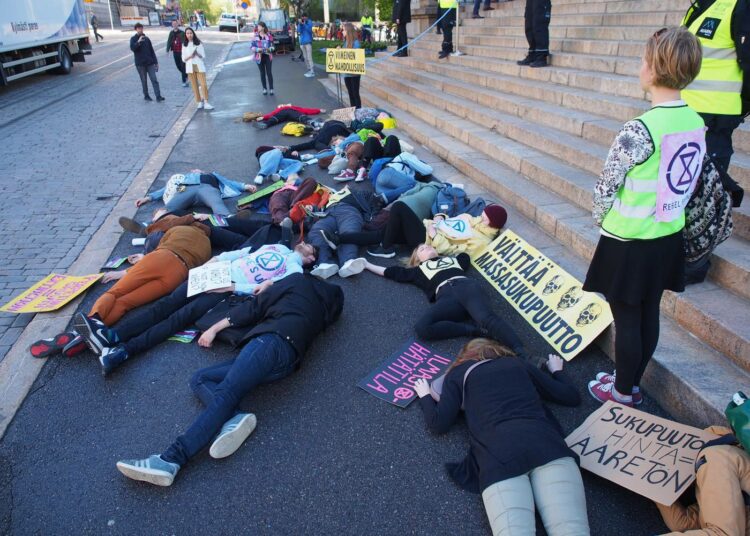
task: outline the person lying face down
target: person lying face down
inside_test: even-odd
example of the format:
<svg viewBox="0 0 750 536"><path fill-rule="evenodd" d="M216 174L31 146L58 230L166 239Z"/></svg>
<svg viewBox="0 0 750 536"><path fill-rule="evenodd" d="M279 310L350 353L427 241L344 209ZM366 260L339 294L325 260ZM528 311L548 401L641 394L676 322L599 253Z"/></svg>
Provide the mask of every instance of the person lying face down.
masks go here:
<svg viewBox="0 0 750 536"><path fill-rule="evenodd" d="M192 378L191 387L205 407L190 427L161 454L138 460L132 459L117 462L117 468L125 477L161 486L171 485L178 471L201 450L210 445L209 454L214 458L224 458L234 453L254 430L257 420L253 413L242 412L239 407L242 398L253 391L258 385L281 379L298 369L306 351L319 333L335 322L343 309L344 297L340 288L306 274L293 274L258 295L256 299L248 300L234 308L229 318L223 320L204 333L199 342L204 348L212 345L215 334L229 327L244 327L247 331L242 338L247 342L237 357L227 362L200 370Z"/></svg>
<svg viewBox="0 0 750 536"><path fill-rule="evenodd" d="M231 263L230 269L233 285L187 297L188 285L187 280L171 293L138 314L125 320L112 329L106 329L100 326L96 318L87 317L79 313L76 317L76 325L89 346L98 356L105 376L110 373L130 358L151 348L191 325L222 301L233 296L256 296L265 291L275 283L293 274L303 272L303 267L311 265L316 261L316 251L312 245L301 242L292 250L281 244L265 245L253 252L250 248L220 254L207 262L227 261Z"/></svg>

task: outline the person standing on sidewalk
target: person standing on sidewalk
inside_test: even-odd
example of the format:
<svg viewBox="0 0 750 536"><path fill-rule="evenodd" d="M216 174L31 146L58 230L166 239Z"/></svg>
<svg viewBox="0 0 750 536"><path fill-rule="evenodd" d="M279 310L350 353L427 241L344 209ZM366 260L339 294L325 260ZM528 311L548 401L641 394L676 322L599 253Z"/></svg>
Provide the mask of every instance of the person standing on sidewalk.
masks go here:
<svg viewBox="0 0 750 536"><path fill-rule="evenodd" d="M408 44L407 28L407 24L411 22L411 13L410 0L394 0L392 15L392 21L396 23L397 27L397 51ZM408 56L408 49L404 47L404 49L395 54L395 56L406 57Z"/></svg>
<svg viewBox="0 0 750 536"><path fill-rule="evenodd" d="M179 24L177 20L172 20L172 29L169 34L167 40L166 49L167 53L172 52L175 64L181 75L181 80L184 87L188 86L186 69L185 64L182 59L182 48L185 37L184 32L179 28Z"/></svg>
<svg viewBox="0 0 750 536"><path fill-rule="evenodd" d="M527 65L534 68L544 67L548 65L549 47L549 27L551 16L551 0L526 0L525 11L525 32L530 51L524 59L517 62L518 65Z"/></svg>
<svg viewBox="0 0 750 536"><path fill-rule="evenodd" d="M130 38L130 48L134 55L134 62L141 81L143 94L146 101L153 101L149 95L146 76L150 79L157 101L160 102L165 100L160 91L160 87L156 75L158 71L158 61L150 39L144 33L142 23L136 23L133 28L137 33Z"/></svg>
<svg viewBox="0 0 750 536"><path fill-rule="evenodd" d="M350 105L358 109L361 108L360 87L361 75L356 75L344 74L344 81L349 97ZM343 35L344 39L344 47L349 49L360 48L360 44L356 37L356 31L352 23L348 22L344 24L344 31Z"/></svg>
<svg viewBox="0 0 750 536"><path fill-rule="evenodd" d="M215 108L208 102L208 88L206 78L206 69L204 61L205 55L205 51L203 45L192 28L188 28L185 32L182 51L182 59L185 63L185 69L188 74L194 94L199 109L213 110Z"/></svg>
<svg viewBox="0 0 750 536"><path fill-rule="evenodd" d="M259 68L262 87L263 87L262 94L265 95L269 94L274 96L274 88L272 70L272 63L274 48L273 36L269 31L265 22L258 22L256 29L256 33L254 38L251 43L251 51L255 57L255 61Z"/></svg>
<svg viewBox="0 0 750 536"><path fill-rule="evenodd" d="M442 14L449 10L440 23L442 30L443 37L441 51L439 54L439 59L443 59L449 56L453 51L453 43L452 39L453 33L453 28L456 23L456 12L458 8L458 4L457 0L439 0L439 10L442 17Z"/></svg>
<svg viewBox="0 0 750 536"><path fill-rule="evenodd" d="M92 15L90 21L93 31L95 35L96 42L98 43L100 39L104 40L103 36L102 35L98 33L98 19L96 15Z"/></svg>
<svg viewBox="0 0 750 536"><path fill-rule="evenodd" d="M311 78L315 77L314 67L312 53L312 43L313 39L312 28L312 23L305 14L300 18L300 21L297 26L297 30L299 37L300 46L308 71L303 75L306 77Z"/></svg>

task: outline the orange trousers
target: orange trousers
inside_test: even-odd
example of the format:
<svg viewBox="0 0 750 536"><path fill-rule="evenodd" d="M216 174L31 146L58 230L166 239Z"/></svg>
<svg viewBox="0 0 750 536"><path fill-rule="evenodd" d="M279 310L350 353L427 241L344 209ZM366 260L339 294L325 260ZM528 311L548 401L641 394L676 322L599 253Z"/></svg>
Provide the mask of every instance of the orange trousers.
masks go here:
<svg viewBox="0 0 750 536"><path fill-rule="evenodd" d="M188 278L188 269L178 257L170 251L165 249L158 249L144 256L142 260L127 271L126 275L96 301L88 315L98 314L101 319L107 326L111 326L119 320L130 310L153 301L170 293Z"/></svg>

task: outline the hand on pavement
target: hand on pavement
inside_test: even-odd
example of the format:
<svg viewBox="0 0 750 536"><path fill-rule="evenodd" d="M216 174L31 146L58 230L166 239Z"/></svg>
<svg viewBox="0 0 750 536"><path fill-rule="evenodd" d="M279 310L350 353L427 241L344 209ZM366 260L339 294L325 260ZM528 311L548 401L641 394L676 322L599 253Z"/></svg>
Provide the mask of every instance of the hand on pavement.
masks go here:
<svg viewBox="0 0 750 536"><path fill-rule="evenodd" d="M114 271L106 273L102 278L101 281L103 283L107 283L121 279L125 275L125 271Z"/></svg>
<svg viewBox="0 0 750 536"><path fill-rule="evenodd" d="M146 196L147 197L140 198L135 201L136 206L139 207L146 203L150 202L150 198Z"/></svg>
<svg viewBox="0 0 750 536"><path fill-rule="evenodd" d="M201 335L198 341L199 346L206 348L211 347L216 335L216 333L211 330L208 330Z"/></svg>
<svg viewBox="0 0 750 536"><path fill-rule="evenodd" d="M549 354L546 366L551 373L564 370L563 369L564 360L560 356L553 354Z"/></svg>
<svg viewBox="0 0 750 536"><path fill-rule="evenodd" d="M429 396L430 392L430 388L428 382L424 379L418 379L414 384L414 389L418 397L421 398L427 396Z"/></svg>

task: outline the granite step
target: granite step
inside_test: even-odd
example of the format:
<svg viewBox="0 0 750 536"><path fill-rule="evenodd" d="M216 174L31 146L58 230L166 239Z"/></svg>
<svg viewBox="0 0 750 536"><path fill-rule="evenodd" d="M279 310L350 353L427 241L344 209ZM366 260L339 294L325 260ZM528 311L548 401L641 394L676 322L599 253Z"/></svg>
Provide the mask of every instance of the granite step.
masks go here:
<svg viewBox="0 0 750 536"><path fill-rule="evenodd" d="M657 11L626 13L590 13L564 14L556 15L553 8L553 15L549 27L594 26L615 27L642 26L645 20L654 28L651 33L662 27L681 24L684 12L668 11ZM497 14L490 12L493 18L479 19L463 18L461 22L464 26L470 28L487 24L494 22L493 19L502 17L502 24L509 26L524 26L524 17L522 13L504 14L499 10Z"/></svg>
<svg viewBox="0 0 750 536"><path fill-rule="evenodd" d="M555 1L552 8L552 19L560 15L591 14L619 14L649 12L673 12L684 15L687 8L684 0L639 0L607 2L598 1L592 2L579 2L562 3ZM499 18L504 18L511 14L523 16L526 2L503 2L498 4L493 4L494 11L480 13L488 19ZM471 15L473 7L472 2L462 5L462 15L465 13Z"/></svg>

